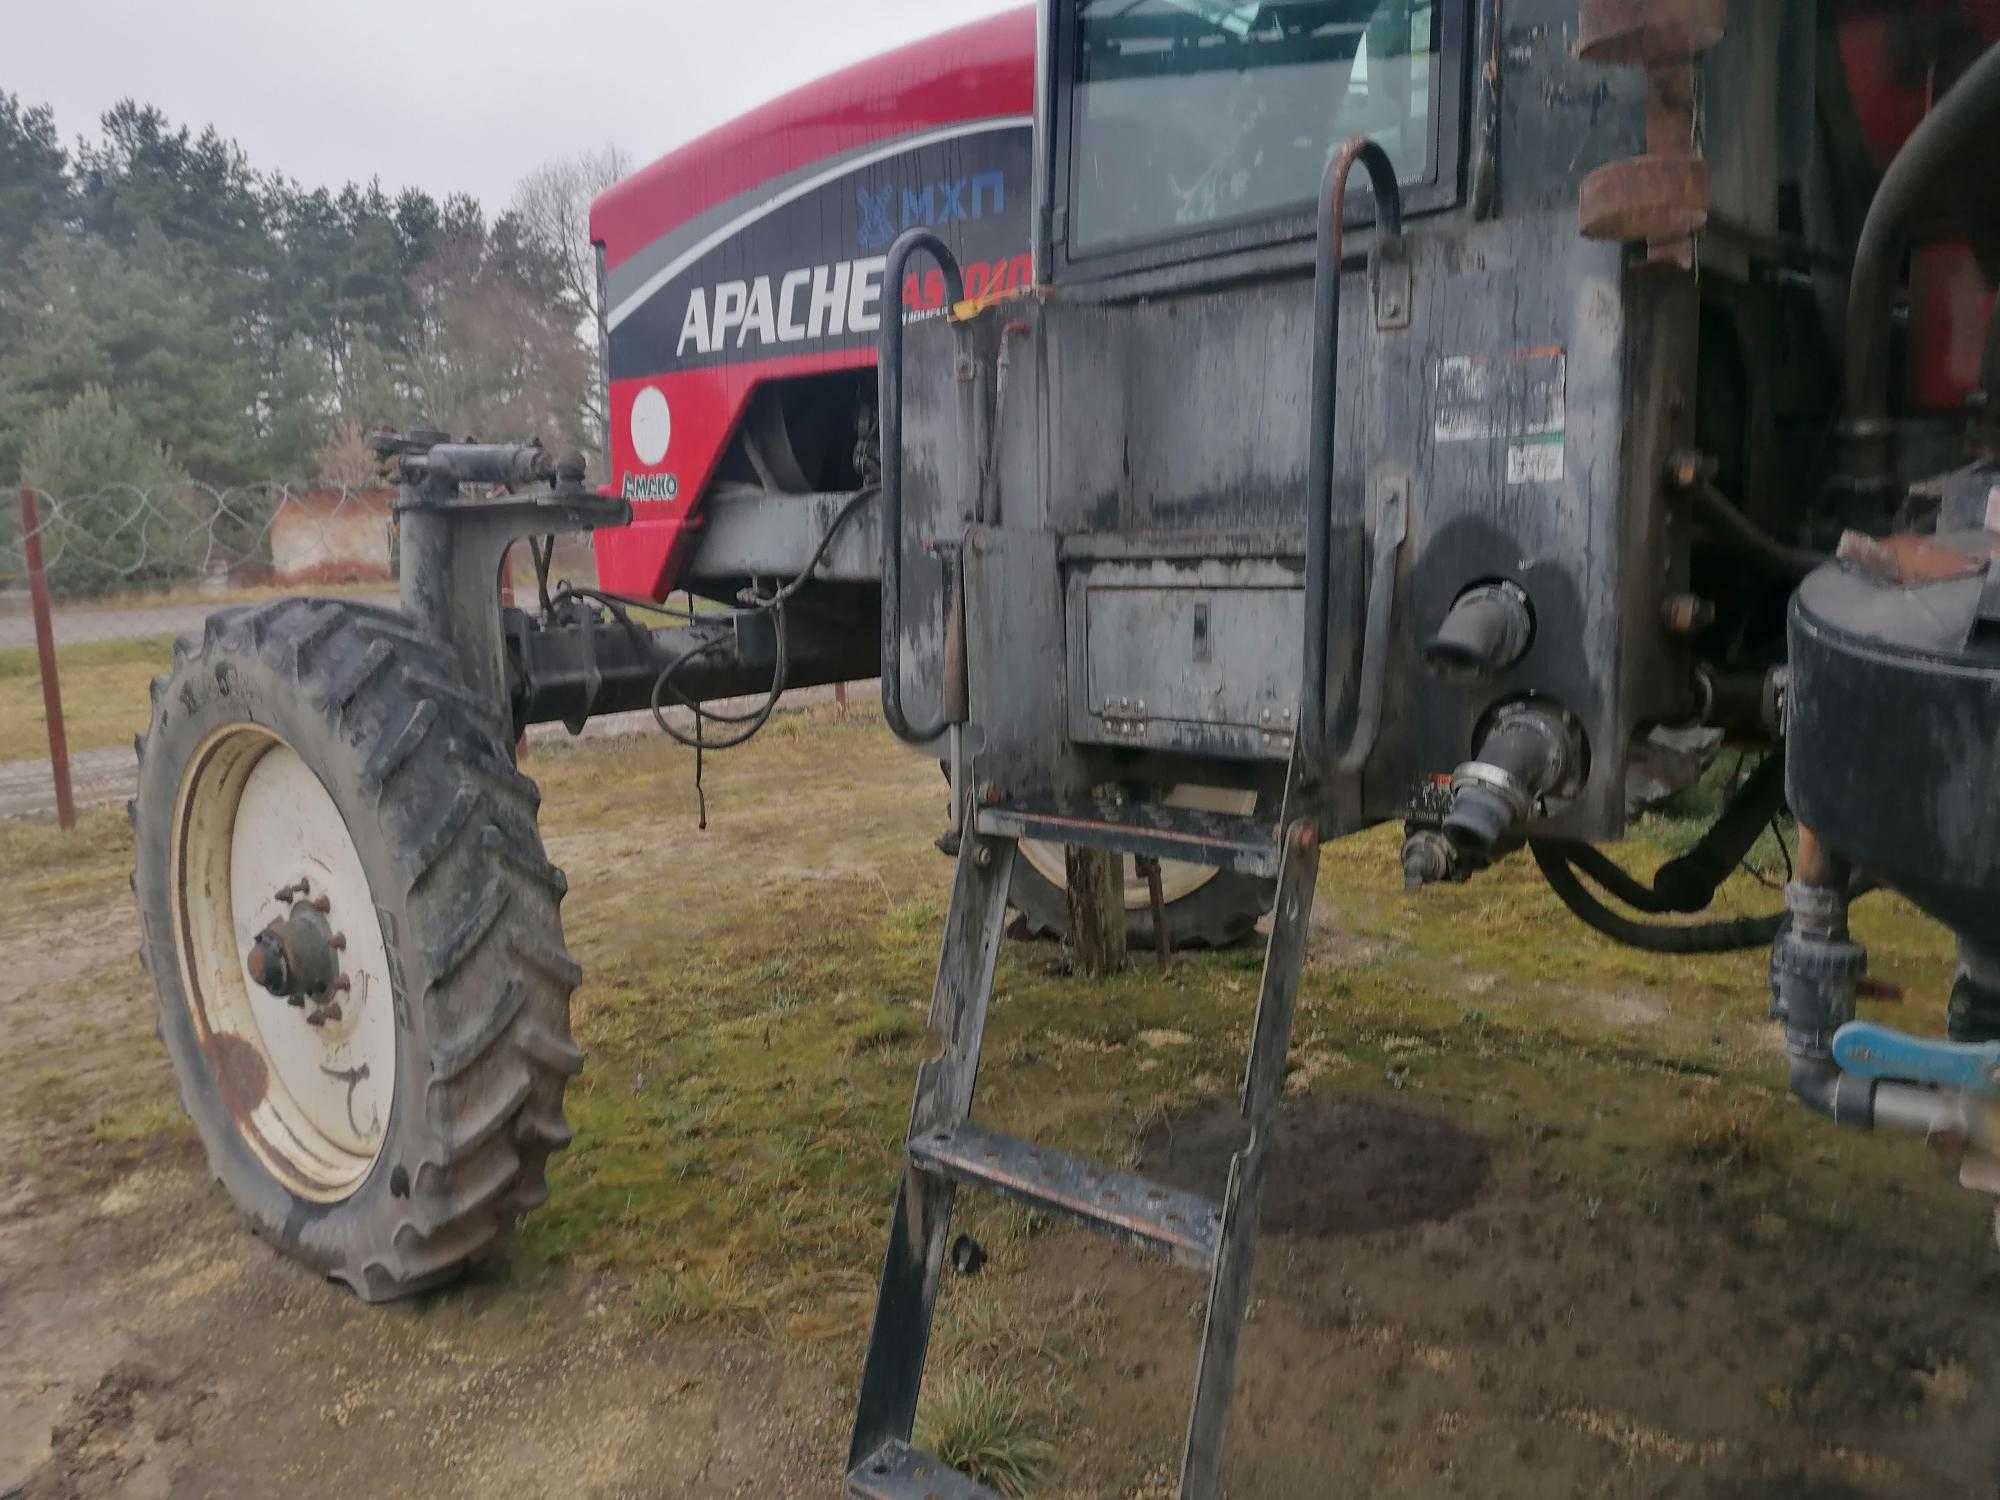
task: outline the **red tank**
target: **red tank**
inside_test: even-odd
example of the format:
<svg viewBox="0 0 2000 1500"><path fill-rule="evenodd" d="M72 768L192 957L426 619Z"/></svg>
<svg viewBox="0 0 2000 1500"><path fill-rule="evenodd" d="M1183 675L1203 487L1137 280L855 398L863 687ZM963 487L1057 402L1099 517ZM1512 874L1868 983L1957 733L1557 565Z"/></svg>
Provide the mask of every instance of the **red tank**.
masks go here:
<svg viewBox="0 0 2000 1500"><path fill-rule="evenodd" d="M1035 63L1035 12L1026 8L935 36L842 71L748 113L665 156L597 198L591 212L591 236L600 248L609 383L609 492L633 501L633 525L596 535L600 582L613 591L661 599L676 586L699 530L702 506L761 387L873 368L885 251L899 232L919 224L936 229L958 253L971 297L1027 284ZM942 279L934 273L901 289L907 308L941 307Z"/></svg>

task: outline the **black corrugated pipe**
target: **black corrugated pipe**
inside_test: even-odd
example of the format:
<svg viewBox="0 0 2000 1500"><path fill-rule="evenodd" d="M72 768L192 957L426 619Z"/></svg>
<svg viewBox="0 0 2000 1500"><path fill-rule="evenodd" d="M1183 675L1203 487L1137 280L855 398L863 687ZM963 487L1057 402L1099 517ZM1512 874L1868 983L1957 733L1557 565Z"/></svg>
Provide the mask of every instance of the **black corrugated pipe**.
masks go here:
<svg viewBox="0 0 2000 1500"><path fill-rule="evenodd" d="M1336 415L1341 272L1344 255L1344 201L1349 176L1357 160L1367 171L1375 197L1378 249L1400 240L1402 229L1400 186L1387 151L1366 137L1356 137L1341 147L1329 161L1323 177L1318 209L1313 314L1306 542L1304 671L1300 703L1300 749L1308 765L1319 770L1327 761L1326 684L1329 628L1332 530L1333 442ZM1363 687L1353 741L1344 759L1372 746L1381 699L1377 692L1371 714L1368 678L1386 673L1386 620L1379 631L1374 627L1387 601L1372 601L1363 647ZM1358 597L1362 583L1356 577L1348 597Z"/></svg>
<svg viewBox="0 0 2000 1500"><path fill-rule="evenodd" d="M895 241L886 260L878 344L878 413L881 471L880 688L884 719L893 732L906 742L921 744L936 739L953 721L948 707L933 721L912 725L903 708L901 670L902 598L902 412L904 317L901 288L908 261L919 252L929 254L940 267L946 284L946 311L963 299L963 277L957 260L943 240L928 229L912 228ZM949 684L942 697L948 705L953 698Z"/></svg>
<svg viewBox="0 0 2000 1500"><path fill-rule="evenodd" d="M1448 682L1471 683L1497 675L1516 664L1526 653L1533 637L1534 621L1527 594L1517 585L1505 581L1476 586L1463 593L1453 604L1435 634L1421 645L1425 665Z"/></svg>
<svg viewBox="0 0 2000 1500"><path fill-rule="evenodd" d="M1864 442L1876 435L1869 425L1884 422L1887 411L1887 355L1890 319L1897 277L1912 218L1938 179L1968 148L1979 144L2000 115L2000 44L1993 45L1976 61L1932 108L1892 161L1871 203L1854 256L1845 331L1845 414L1851 434Z"/></svg>

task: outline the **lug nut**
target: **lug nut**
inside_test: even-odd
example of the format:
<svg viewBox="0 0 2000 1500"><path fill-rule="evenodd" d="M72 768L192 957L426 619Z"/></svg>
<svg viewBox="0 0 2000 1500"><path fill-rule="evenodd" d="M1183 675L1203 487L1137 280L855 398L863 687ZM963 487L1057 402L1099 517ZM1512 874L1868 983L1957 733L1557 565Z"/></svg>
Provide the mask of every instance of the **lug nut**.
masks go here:
<svg viewBox="0 0 2000 1500"><path fill-rule="evenodd" d="M1673 486L1681 490L1690 490L1713 476L1714 468L1713 461L1697 450L1683 448L1668 456L1665 475Z"/></svg>

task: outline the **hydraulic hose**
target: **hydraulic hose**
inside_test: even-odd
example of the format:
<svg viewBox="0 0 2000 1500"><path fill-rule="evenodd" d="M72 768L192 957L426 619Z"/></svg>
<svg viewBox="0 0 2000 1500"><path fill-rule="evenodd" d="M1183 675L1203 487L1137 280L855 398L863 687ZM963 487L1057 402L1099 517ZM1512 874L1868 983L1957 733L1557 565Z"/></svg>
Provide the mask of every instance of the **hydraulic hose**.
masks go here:
<svg viewBox="0 0 2000 1500"><path fill-rule="evenodd" d="M1545 840L1531 841L1532 855L1555 894L1574 915L1601 934L1623 945L1650 952L1683 955L1722 953L1770 946L1786 921L1783 912L1764 917L1684 925L1644 922L1625 917L1605 906L1583 886L1571 864L1571 852L1565 845Z"/></svg>
<svg viewBox="0 0 2000 1500"><path fill-rule="evenodd" d="M1690 851L1662 865L1648 885L1596 848L1586 844L1560 845L1563 859L1620 901L1641 912L1658 915L1695 913L1708 908L1718 887L1742 861L1783 804L1784 761L1781 753L1766 756L1740 785L1725 808Z"/></svg>
<svg viewBox="0 0 2000 1500"><path fill-rule="evenodd" d="M1989 47L1930 110L1892 161L1871 203L1854 255L1845 331L1845 415L1851 430L1883 421L1887 412L1887 351L1895 285L1911 221L1940 177L1972 147L1984 144L2000 112L2000 43Z"/></svg>
<svg viewBox="0 0 2000 1500"><path fill-rule="evenodd" d="M1811 550L1788 545L1771 536L1740 510L1709 482L1701 481L1694 486L1691 493L1702 515L1721 530L1737 549L1788 582L1802 580L1831 559Z"/></svg>

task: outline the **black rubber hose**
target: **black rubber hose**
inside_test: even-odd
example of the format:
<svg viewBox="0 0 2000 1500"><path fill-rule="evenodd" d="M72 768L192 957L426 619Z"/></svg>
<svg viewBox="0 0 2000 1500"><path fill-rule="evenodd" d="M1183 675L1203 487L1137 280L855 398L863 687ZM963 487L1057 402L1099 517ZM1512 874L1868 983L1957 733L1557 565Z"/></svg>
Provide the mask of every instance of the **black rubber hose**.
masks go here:
<svg viewBox="0 0 2000 1500"><path fill-rule="evenodd" d="M1845 414L1850 423L1883 419L1887 410L1887 356L1893 296L1911 221L1943 174L1963 159L1970 148L1984 145L2000 111L2000 43L1990 47L1941 98L1912 133L1886 171L1869 208L1853 259L1845 333Z"/></svg>
<svg viewBox="0 0 2000 1500"><path fill-rule="evenodd" d="M1709 483L1696 483L1691 493L1702 515L1716 525L1739 550L1786 580L1796 581L1804 578L1831 559L1822 554L1783 543L1766 532Z"/></svg>
<svg viewBox="0 0 2000 1500"><path fill-rule="evenodd" d="M1682 955L1723 953L1770 946L1780 932L1786 915L1682 925L1641 922L1618 914L1598 901L1582 884L1569 860L1569 850L1561 844L1536 839L1530 843L1533 857L1555 894L1573 914L1599 933L1623 945L1651 952Z"/></svg>
<svg viewBox="0 0 2000 1500"><path fill-rule="evenodd" d="M1648 885L1589 844L1558 844L1566 861L1620 901L1638 911L1654 915L1691 914L1707 909L1721 883L1739 866L1783 804L1784 764L1782 753L1767 755L1738 787L1725 808L1691 850L1661 866Z"/></svg>
<svg viewBox="0 0 2000 1500"><path fill-rule="evenodd" d="M1615 898L1638 911L1655 915L1675 914L1680 911L1665 896L1624 869L1606 854L1593 846L1579 843L1562 845L1563 857L1574 869L1579 869Z"/></svg>
<svg viewBox="0 0 2000 1500"><path fill-rule="evenodd" d="M1707 909L1720 885L1741 865L1762 834L1784 807L1784 754L1767 754L1737 788L1727 806L1692 849L1662 865L1653 878L1652 889L1664 900L1668 912L1691 913Z"/></svg>

